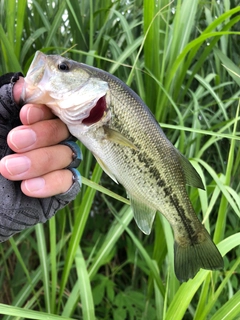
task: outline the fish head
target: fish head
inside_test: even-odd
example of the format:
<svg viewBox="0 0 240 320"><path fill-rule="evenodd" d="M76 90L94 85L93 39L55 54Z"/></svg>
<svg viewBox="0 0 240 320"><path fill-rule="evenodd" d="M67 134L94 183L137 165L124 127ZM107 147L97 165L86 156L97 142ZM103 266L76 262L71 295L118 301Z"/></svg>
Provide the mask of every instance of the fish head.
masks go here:
<svg viewBox="0 0 240 320"><path fill-rule="evenodd" d="M46 104L53 112L67 124L81 124L90 125L95 123L101 119L106 112L106 103L105 99L106 95L109 90L108 83L97 77L92 75L91 70L87 68L84 64L68 59L58 55L46 55L39 51L37 51L25 78L22 94L22 100L26 103Z"/></svg>

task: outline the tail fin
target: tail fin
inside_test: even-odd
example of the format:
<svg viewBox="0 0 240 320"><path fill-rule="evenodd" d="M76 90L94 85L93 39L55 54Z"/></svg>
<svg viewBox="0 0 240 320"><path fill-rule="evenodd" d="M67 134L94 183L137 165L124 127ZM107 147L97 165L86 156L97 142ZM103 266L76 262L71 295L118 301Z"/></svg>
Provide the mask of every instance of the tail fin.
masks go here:
<svg viewBox="0 0 240 320"><path fill-rule="evenodd" d="M174 246L174 254L175 256L174 261L175 273L178 280L182 281L186 281L189 279L194 277L200 268L212 270L217 269L223 269L223 259L221 255L216 246L205 229L203 229L204 233L204 241L199 243L190 243L186 246L181 246L176 240Z"/></svg>

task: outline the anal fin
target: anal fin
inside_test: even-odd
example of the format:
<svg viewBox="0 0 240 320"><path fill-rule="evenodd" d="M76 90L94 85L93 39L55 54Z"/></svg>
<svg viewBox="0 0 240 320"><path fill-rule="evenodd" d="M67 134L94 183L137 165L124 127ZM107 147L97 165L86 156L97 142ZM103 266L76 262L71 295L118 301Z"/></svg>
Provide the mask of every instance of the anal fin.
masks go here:
<svg viewBox="0 0 240 320"><path fill-rule="evenodd" d="M139 228L144 234L149 235L151 231L153 222L156 214L156 209L153 209L148 206L142 201L130 195L129 197L130 197L131 206L133 210L135 220Z"/></svg>

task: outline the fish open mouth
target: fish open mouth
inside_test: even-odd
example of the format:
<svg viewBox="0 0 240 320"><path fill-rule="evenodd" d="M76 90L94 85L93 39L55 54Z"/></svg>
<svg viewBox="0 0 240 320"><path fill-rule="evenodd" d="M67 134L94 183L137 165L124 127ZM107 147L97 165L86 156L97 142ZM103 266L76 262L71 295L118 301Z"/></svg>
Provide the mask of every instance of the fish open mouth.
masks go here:
<svg viewBox="0 0 240 320"><path fill-rule="evenodd" d="M88 117L84 119L83 119L82 123L86 125L91 125L97 122L103 117L104 113L106 110L106 96L103 96L97 101L96 105L92 108Z"/></svg>

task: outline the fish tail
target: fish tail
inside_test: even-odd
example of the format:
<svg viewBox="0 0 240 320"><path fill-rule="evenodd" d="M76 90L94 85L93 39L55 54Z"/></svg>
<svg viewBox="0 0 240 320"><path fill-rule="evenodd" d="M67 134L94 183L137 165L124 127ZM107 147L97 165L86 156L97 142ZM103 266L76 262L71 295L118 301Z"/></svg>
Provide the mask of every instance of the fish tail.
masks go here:
<svg viewBox="0 0 240 320"><path fill-rule="evenodd" d="M189 279L194 277L200 268L211 270L223 268L223 259L215 244L213 242L205 228L203 227L201 231L201 236L196 240L191 239L186 245L185 241L184 245L175 239L174 248L174 262L175 274L179 281L186 281ZM199 241L201 237L202 241Z"/></svg>

